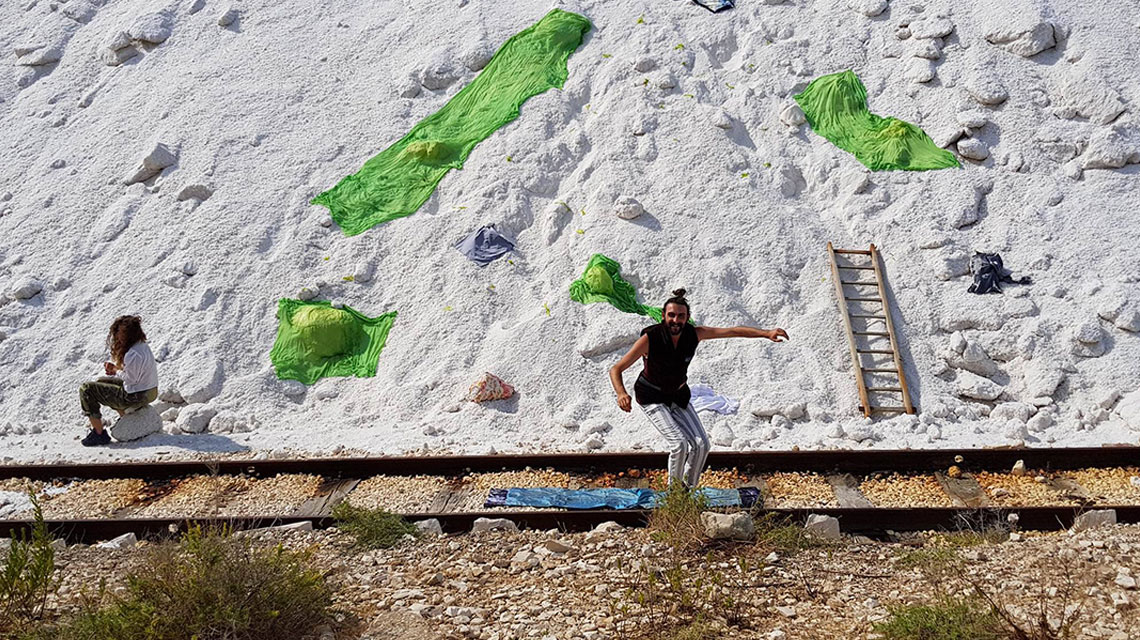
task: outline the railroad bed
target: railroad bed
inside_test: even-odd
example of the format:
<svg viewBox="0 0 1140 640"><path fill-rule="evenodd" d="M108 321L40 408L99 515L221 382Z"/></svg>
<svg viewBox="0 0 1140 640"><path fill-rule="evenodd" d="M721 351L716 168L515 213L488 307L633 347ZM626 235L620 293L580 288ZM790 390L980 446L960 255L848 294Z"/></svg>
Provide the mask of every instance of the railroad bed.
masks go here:
<svg viewBox="0 0 1140 640"><path fill-rule="evenodd" d="M12 466L0 467L0 492L39 492L45 518L56 535L85 543L131 532L141 536L159 534L194 523L226 521L241 529L309 520L318 528L332 525L331 508L340 502L399 513L412 520L438 518L445 531L466 531L477 517L504 517L531 528L586 529L609 519L632 526L645 522L645 510L563 510L482 507L490 489L520 487L590 488L595 487L649 488L663 486L666 455L656 453L611 453L508 456L351 458ZM1067 527L1082 510L1115 508L1119 522L1140 522L1140 447L1108 447L1079 449L1014 449L713 453L702 483L717 488L758 487L763 508L803 520L809 513L834 515L845 532L879 536L887 532L980 527L1017 513L1020 528L1049 530ZM0 531L27 529L30 511L14 512L10 504L1 510ZM1027 472L1016 476L1010 469L1021 459Z"/></svg>

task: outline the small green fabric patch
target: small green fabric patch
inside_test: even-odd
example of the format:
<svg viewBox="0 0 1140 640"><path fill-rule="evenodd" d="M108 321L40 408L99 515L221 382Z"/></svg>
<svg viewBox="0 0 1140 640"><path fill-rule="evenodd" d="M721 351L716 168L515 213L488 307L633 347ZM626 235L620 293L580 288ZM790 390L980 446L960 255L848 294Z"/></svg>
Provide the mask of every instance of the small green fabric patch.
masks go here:
<svg viewBox="0 0 1140 640"><path fill-rule="evenodd" d="M622 311L651 317L657 322L662 322L662 308L642 304L637 301L637 295L633 286L621 278L621 268L618 263L601 254L595 254L590 258L582 277L570 284L570 296L572 300L585 304L600 302L607 302Z"/></svg>
<svg viewBox="0 0 1140 640"><path fill-rule="evenodd" d="M279 379L290 379L311 384L324 377L375 377L379 357L397 314L394 310L374 318L367 317L348 307L335 308L327 301L306 302L292 299L280 299L277 313L279 323L278 334L270 355Z"/></svg>
<svg viewBox="0 0 1140 640"><path fill-rule="evenodd" d="M591 27L589 20L578 14L554 9L536 23L508 39L477 77L438 111L419 122L402 138L366 162L359 171L342 179L337 185L314 198L311 203L325 206L346 235L356 235L375 226L413 213L431 196L440 180L452 169L460 169L475 146L495 131L518 117L521 105L528 99L553 87L561 88L568 76L567 59L580 45L584 35Z"/></svg>
<svg viewBox="0 0 1140 640"><path fill-rule="evenodd" d="M859 161L872 170L929 170L961 166L954 154L937 146L921 128L896 118L884 118L869 112L866 102L866 89L857 76L849 70L843 72L822 76L816 79L801 93L793 97L804 112L807 121L814 131L840 148L854 155Z"/></svg>

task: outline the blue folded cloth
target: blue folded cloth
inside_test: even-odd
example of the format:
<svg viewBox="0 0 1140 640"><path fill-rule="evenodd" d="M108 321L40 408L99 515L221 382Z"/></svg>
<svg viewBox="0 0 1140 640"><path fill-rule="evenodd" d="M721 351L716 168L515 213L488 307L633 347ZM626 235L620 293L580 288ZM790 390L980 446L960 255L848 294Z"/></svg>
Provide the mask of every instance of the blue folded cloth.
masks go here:
<svg viewBox="0 0 1140 640"><path fill-rule="evenodd" d="M457 244L456 248L470 259L480 265L484 266L512 250L515 246L513 242L498 232L493 225L486 225L473 232Z"/></svg>
<svg viewBox="0 0 1140 640"><path fill-rule="evenodd" d="M598 488L594 489L531 488L512 488L508 489L491 489L484 507L535 507L577 509L650 509L656 505L657 492L651 489ZM751 487L737 489L702 488L698 490L709 507L750 507L755 504L759 496L758 489Z"/></svg>

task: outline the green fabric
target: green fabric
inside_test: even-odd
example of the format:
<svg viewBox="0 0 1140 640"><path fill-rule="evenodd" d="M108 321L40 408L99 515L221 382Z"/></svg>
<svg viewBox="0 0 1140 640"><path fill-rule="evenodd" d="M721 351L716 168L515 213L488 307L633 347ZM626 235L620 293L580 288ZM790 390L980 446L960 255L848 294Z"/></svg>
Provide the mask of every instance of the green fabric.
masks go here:
<svg viewBox="0 0 1140 640"><path fill-rule="evenodd" d="M371 319L346 306L341 309L335 308L327 301L306 302L292 299L280 299L277 314L279 322L278 334L270 355L279 379L291 379L311 384L322 378L348 376L375 377L378 360L396 316L395 310Z"/></svg>
<svg viewBox="0 0 1140 640"><path fill-rule="evenodd" d="M591 24L582 16L555 8L537 23L513 36L497 51L484 70L442 108L417 124L400 140L366 162L358 172L342 179L336 186L313 199L311 203L325 206L346 235L356 235L375 226L413 213L430 197L438 183L451 168L460 169L473 148L499 128L519 117L520 106L529 98L553 87L561 88L568 76L567 59L578 47Z"/></svg>
<svg viewBox="0 0 1140 640"><path fill-rule="evenodd" d="M590 258L582 277L570 284L570 296L572 300L585 304L600 302L608 302L621 311L652 317L656 322L662 322L662 309L638 303L636 292L633 286L621 278L621 268L618 263L601 254L595 254Z"/></svg>
<svg viewBox="0 0 1140 640"><path fill-rule="evenodd" d="M850 70L817 78L801 93L794 97L806 116L807 121L814 131L842 149L854 155L859 161L872 170L929 170L961 166L954 154L937 146L923 130L916 126L895 118L884 118L871 113L866 106L866 89L854 73Z"/></svg>

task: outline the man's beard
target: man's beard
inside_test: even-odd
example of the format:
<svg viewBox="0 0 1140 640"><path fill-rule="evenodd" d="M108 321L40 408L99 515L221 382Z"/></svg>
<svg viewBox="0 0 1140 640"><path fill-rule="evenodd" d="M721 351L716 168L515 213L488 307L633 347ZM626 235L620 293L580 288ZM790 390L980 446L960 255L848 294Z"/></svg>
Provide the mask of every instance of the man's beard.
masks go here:
<svg viewBox="0 0 1140 640"><path fill-rule="evenodd" d="M668 323L667 325L669 330L671 334L677 334L681 333L684 324L678 323Z"/></svg>

